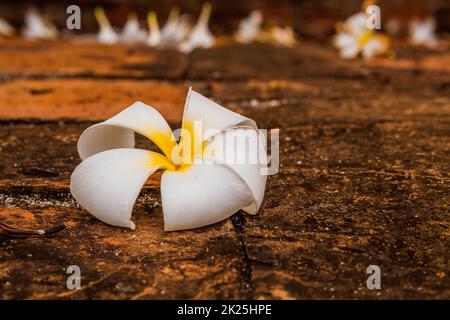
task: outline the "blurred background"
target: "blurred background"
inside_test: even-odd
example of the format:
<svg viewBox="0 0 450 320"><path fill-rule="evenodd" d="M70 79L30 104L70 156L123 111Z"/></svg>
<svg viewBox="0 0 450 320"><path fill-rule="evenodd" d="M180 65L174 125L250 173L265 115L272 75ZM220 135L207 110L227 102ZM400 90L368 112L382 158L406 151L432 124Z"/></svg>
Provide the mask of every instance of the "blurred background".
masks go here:
<svg viewBox="0 0 450 320"><path fill-rule="evenodd" d="M310 0L252 0L228 1L212 0L213 11L211 18L211 30L216 35L228 34L237 28L240 20L248 15L250 11L257 9L261 10L264 16L266 24L273 24L291 26L302 37L322 40L334 33L334 27L337 22L360 10L362 1L358 0L326 0L322 1ZM177 1L165 0L152 1L146 0L81 0L77 1L39 0L34 1L26 0L11 1L3 0L0 3L0 16L11 22L15 27L20 27L23 22L24 12L31 6L36 6L43 13L51 17L59 28L65 27L66 15L62 14L70 4L78 4L82 10L82 32L94 32L98 30L93 14L94 7L103 6L108 17L114 26L124 26L129 11L135 11L144 26L148 10L156 10L161 24L165 21L171 8L177 4L182 12L190 13L195 20L200 11L203 1L189 0L181 0ZM382 0L376 2L382 9L382 22L395 19L405 22L414 17L420 17L430 15L436 18L438 32L450 32L450 1L444 0Z"/></svg>

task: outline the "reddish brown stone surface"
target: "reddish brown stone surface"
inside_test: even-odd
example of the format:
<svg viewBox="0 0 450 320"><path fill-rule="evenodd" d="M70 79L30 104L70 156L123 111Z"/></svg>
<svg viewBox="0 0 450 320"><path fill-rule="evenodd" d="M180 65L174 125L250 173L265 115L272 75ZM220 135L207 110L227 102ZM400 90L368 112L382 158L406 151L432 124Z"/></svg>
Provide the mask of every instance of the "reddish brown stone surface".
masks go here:
<svg viewBox="0 0 450 320"><path fill-rule="evenodd" d="M449 268L450 156L450 89L449 52L398 47L396 60L342 61L329 46L303 42L293 49L257 45L224 47L197 51L188 56L172 52L157 52L146 48L102 47L87 45L80 48L68 43L32 43L9 41L0 44L0 221L22 227L50 226L60 221L65 222L66 230L47 238L5 239L0 242L0 297L4 299L81 298L115 299L176 298L273 298L277 299L450 298ZM76 142L80 133L95 121L105 119L138 99L159 108L175 129L179 125L185 93L189 85L232 109L255 119L261 128L280 128L280 172L268 179L265 200L257 216L248 216L241 212L221 223L191 231L164 233L157 174L149 180L137 202L134 213L137 230L133 232L104 225L79 207L71 197L68 187L70 174L79 161L76 151ZM82 269L82 290L71 291L66 288L66 268L74 263ZM380 265L382 272L382 290L368 290L366 268L372 264ZM149 146L145 139L138 139L139 147Z"/></svg>

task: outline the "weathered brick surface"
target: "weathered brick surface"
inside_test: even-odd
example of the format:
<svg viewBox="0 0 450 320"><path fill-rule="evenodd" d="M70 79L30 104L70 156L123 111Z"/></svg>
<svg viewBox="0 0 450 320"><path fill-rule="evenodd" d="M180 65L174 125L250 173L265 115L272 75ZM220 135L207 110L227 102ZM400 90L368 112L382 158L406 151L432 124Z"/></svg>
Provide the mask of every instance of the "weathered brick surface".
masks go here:
<svg viewBox="0 0 450 320"><path fill-rule="evenodd" d="M68 43L48 43L32 58L25 52L42 45L17 42L0 43L0 51L18 59L10 63L0 59L0 206L0 221L23 227L47 226L63 220L67 229L49 238L4 240L0 244L0 294L1 298L317 298L450 298L448 277L450 129L450 75L448 67L449 52L399 48L398 60L340 61L328 46L304 43L293 49L260 46L235 46L195 52L189 56L138 49L130 56L127 49L117 45L105 51L89 45L76 52ZM80 133L95 121L107 118L137 99L160 108L175 129L179 124L188 85L257 121L261 128L281 128L280 170L277 175L269 177L265 200L257 216L246 216L242 212L221 223L191 231L164 233L157 174L150 178L137 202L134 215L138 230L133 232L107 226L96 220L78 206L70 195L68 185L70 174L79 161L76 152L76 142ZM77 263L82 269L82 290L73 292L65 288L65 267ZM370 291L365 287L366 267L376 263L382 268L382 291ZM138 138L138 147L153 147L144 139ZM122 68L134 64L141 67Z"/></svg>
<svg viewBox="0 0 450 320"><path fill-rule="evenodd" d="M185 56L175 51L157 51L145 46L135 47L99 45L95 43L50 42L11 40L6 40L1 42L0 51L2 59L0 59L1 80L38 78L36 79L71 77L94 78L136 78L140 79L145 78L178 79L184 72L186 61Z"/></svg>
<svg viewBox="0 0 450 320"><path fill-rule="evenodd" d="M98 121L111 117L136 101L143 101L159 109L165 118L171 121L181 121L188 84L184 83L176 84L165 81L146 80L90 79L53 79L51 80L16 80L1 84L2 88L0 95L0 114L3 120L31 119L44 120L57 120Z"/></svg>

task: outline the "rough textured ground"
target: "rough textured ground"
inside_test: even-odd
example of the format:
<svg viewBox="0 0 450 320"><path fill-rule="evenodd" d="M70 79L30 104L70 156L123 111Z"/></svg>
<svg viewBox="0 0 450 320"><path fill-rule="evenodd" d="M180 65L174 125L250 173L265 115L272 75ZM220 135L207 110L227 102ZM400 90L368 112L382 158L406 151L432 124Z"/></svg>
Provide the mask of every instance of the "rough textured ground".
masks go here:
<svg viewBox="0 0 450 320"><path fill-rule="evenodd" d="M67 229L49 238L9 239L0 241L0 299L80 298L112 299L177 298L273 298L277 299L346 298L450 298L449 266L450 208L450 52L443 50L434 51L397 47L397 60L341 61L327 45L304 43L293 49L254 45L236 45L195 52L191 55L117 46L73 45L66 43L29 43L17 41L0 42L0 221L22 227L48 226L60 221L66 222ZM82 130L96 121L107 118L139 99L160 109L174 127L179 126L185 94L189 85L200 92L257 121L261 128L280 128L280 172L268 179L265 201L258 215L249 217L241 212L221 223L191 231L164 233L157 174L148 181L135 207L134 219L138 227L135 232L107 226L93 218L76 204L68 190L68 177L79 161L76 151L76 141ZM71 291L66 288L66 268L74 263L82 268L82 290ZM380 265L382 273L382 290L368 290L366 268L372 264Z"/></svg>

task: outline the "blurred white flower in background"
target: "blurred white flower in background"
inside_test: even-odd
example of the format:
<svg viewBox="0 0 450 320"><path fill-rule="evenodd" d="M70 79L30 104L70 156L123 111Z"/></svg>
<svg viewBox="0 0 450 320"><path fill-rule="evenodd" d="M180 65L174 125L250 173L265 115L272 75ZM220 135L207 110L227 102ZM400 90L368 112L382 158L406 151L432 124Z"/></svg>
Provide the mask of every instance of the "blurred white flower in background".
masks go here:
<svg viewBox="0 0 450 320"><path fill-rule="evenodd" d="M192 28L191 24L189 22L189 18L187 14L180 15L179 7L173 7L170 12L167 21L161 29L161 39L163 47L174 47L178 46L181 42L185 40L189 34Z"/></svg>
<svg viewBox="0 0 450 320"><path fill-rule="evenodd" d="M196 48L211 48L214 44L215 38L210 31L208 26L209 20L211 13L212 8L210 3L205 3L202 8L201 13L196 25L192 30L187 40L180 44L179 49L183 52L188 53L192 52Z"/></svg>
<svg viewBox="0 0 450 320"><path fill-rule="evenodd" d="M120 34L120 42L127 44L134 44L145 43L147 36L146 30L140 28L139 21L137 17L136 13L133 12L128 15L127 21Z"/></svg>
<svg viewBox="0 0 450 320"><path fill-rule="evenodd" d="M275 26L271 28L267 34L268 36L268 40L267 42L284 46L291 47L295 45L297 41L296 40L295 34L292 28L287 26L285 27Z"/></svg>
<svg viewBox="0 0 450 320"><path fill-rule="evenodd" d="M262 30L263 16L259 9L251 12L249 16L245 18L240 22L238 31L235 33L234 37L237 42L244 43L249 43L257 41L259 42L291 47L297 43L294 30L289 26L284 27L276 26L272 27L267 30Z"/></svg>
<svg viewBox="0 0 450 320"><path fill-rule="evenodd" d="M345 59L350 59L355 58L360 54L365 58L372 58L378 56L386 55L390 49L390 40L388 36L374 30L368 28L366 24L368 16L365 12L361 12L351 16L343 23L338 24L337 27L338 32L333 39L333 43L340 52L340 56Z"/></svg>
<svg viewBox="0 0 450 320"><path fill-rule="evenodd" d="M261 27L263 19L262 13L258 10L253 10L249 16L245 18L240 22L238 31L236 32L235 37L236 41L243 43L249 43L257 40L261 32Z"/></svg>
<svg viewBox="0 0 450 320"><path fill-rule="evenodd" d="M411 44L419 46L424 46L430 48L436 48L439 44L437 37L435 33L436 24L435 20L431 17L426 18L421 20L415 19L410 22L409 29L409 39Z"/></svg>
<svg viewBox="0 0 450 320"><path fill-rule="evenodd" d="M148 36L146 42L150 47L155 47L161 44L161 34L159 28L157 17L156 13L154 11L150 11L147 16L147 19L149 30Z"/></svg>
<svg viewBox="0 0 450 320"><path fill-rule="evenodd" d="M97 40L99 43L106 44L114 44L118 42L119 40L119 36L116 32L112 27L102 7L98 7L94 9L94 14L100 28L99 32L97 35Z"/></svg>
<svg viewBox="0 0 450 320"><path fill-rule="evenodd" d="M48 19L44 19L41 15L38 10L34 8L31 8L26 11L24 21L25 19L25 25L22 34L25 39L35 39L52 40L57 38L58 31L55 25Z"/></svg>

